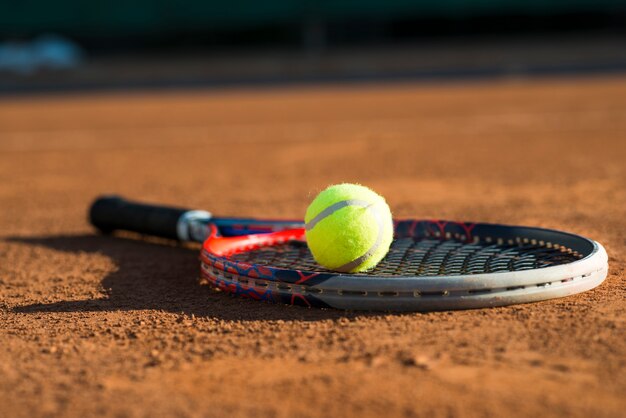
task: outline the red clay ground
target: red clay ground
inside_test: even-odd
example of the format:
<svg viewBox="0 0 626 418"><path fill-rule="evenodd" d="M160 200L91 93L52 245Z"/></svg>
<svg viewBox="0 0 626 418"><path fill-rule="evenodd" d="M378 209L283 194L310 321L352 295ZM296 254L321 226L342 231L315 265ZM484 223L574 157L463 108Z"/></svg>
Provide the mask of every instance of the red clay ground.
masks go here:
<svg viewBox="0 0 626 418"><path fill-rule="evenodd" d="M166 416L357 417L542 416L619 417L626 407L625 280L626 216L626 78L498 82L433 86L413 85L305 88L301 89L4 99L0 104L0 417ZM339 181L362 182L386 196L397 217L432 217L533 225L569 230L603 242L610 256L610 275L598 289L568 298L527 305L471 311L397 315L351 313L264 304L230 297L198 284L197 249L165 245L161 242L97 236L84 216L91 199L102 192L115 192L138 199L209 209L218 214L301 218L309 200L324 186Z"/></svg>

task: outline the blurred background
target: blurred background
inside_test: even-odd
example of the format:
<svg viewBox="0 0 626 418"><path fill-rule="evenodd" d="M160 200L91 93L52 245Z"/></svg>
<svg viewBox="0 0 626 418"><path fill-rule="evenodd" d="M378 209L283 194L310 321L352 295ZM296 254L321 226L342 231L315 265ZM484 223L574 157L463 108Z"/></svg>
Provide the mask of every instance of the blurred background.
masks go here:
<svg viewBox="0 0 626 418"><path fill-rule="evenodd" d="M626 67L626 0L438 0L318 0L214 1L190 0L179 2L160 0L102 1L60 0L53 2L42 0L0 0L0 94L106 89L169 88L332 81L438 79L556 74L622 72Z"/></svg>

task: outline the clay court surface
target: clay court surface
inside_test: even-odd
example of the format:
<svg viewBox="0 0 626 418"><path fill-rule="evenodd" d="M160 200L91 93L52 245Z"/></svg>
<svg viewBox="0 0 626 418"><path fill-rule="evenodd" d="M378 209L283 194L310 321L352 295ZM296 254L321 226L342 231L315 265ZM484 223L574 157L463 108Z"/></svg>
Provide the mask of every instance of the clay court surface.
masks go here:
<svg viewBox="0 0 626 418"><path fill-rule="evenodd" d="M625 275L626 255L626 77L477 82L473 83L335 86L243 90L3 98L0 103L0 414L4 417L172 417L414 417L527 416L620 417L626 408ZM396 217L421 217L531 225L567 230L599 240L609 253L610 273L600 288L576 296L533 304L481 310L399 315L320 310L265 304L231 297L198 284L197 248L133 236L97 236L86 220L86 209L96 195L113 192L137 199L210 210L217 214L301 218L309 201L326 185L344 181L365 183L386 197Z"/></svg>

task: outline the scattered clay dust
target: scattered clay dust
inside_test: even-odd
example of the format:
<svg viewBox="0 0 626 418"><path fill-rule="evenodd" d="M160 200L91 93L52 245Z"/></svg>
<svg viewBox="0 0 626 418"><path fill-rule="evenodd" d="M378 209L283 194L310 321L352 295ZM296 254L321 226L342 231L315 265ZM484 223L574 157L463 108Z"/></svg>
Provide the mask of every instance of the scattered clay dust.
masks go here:
<svg viewBox="0 0 626 418"><path fill-rule="evenodd" d="M522 416L621 417L626 407L625 278L626 245L626 78L481 82L472 84L339 86L246 90L7 98L0 101L0 417L175 417L417 417ZM386 197L396 217L430 217L530 225L561 229L588 236L604 244L610 256L610 275L598 289L576 296L533 304L481 310L399 315L319 310L259 303L232 297L198 284L197 248L158 241L96 235L86 220L86 209L96 195L113 192L141 200L212 210L215 214L301 218L309 200L326 185L344 181L364 183Z"/></svg>

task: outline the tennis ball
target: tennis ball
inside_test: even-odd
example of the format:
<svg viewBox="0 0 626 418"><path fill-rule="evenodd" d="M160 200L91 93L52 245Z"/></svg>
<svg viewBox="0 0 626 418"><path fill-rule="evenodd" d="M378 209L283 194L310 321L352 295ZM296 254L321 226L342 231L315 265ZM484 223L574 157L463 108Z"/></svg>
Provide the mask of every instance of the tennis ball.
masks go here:
<svg viewBox="0 0 626 418"><path fill-rule="evenodd" d="M359 272L371 269L377 265L387 253L393 239L393 224L391 212L384 198L368 188L357 184L340 184L330 186L319 194L308 207L305 217L306 241L314 258L321 266L340 272Z"/></svg>

